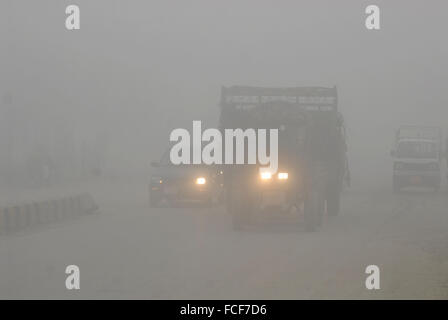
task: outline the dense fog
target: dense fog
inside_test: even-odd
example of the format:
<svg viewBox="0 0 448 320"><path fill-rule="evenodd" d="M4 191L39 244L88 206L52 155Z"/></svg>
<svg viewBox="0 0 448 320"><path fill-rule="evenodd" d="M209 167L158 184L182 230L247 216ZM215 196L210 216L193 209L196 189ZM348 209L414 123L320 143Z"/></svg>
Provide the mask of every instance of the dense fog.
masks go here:
<svg viewBox="0 0 448 320"><path fill-rule="evenodd" d="M448 80L446 29L448 4L442 1L375 1L381 10L381 30L367 30L365 8L373 1L310 1L236 1L158 1L79 0L49 1L2 0L0 4L0 158L0 176L4 203L14 202L14 196L22 200L21 189L43 190L87 183L95 191L97 180L118 179L125 185L139 181L142 187L135 187L144 202L151 170L150 161L159 160L169 143L169 133L176 128L191 129L193 120L202 120L206 127L218 127L220 92L222 86L243 85L268 87L337 86L339 98L338 109L344 115L347 132L348 156L352 181L352 193L364 188L386 188L389 197L391 192L392 159L390 155L396 128L405 124L440 126L445 134L448 127L448 96L446 92ZM129 209L125 205L136 194L124 185L122 207L114 207L119 202L112 192L98 201L104 218L108 209L119 210L125 215ZM68 31L65 27L65 8L72 3L80 7L81 30ZM50 182L41 185L32 166L47 157L55 169ZM138 262L115 278L127 288L140 288L137 283L127 281ZM7 290L0 289L0 297L27 296L28 291L16 289L10 282ZM108 232L97 222L95 233L100 240ZM5 250L16 253L16 245L10 236L4 236L11 242ZM142 208L129 224L139 225L137 218L148 210ZM162 285L160 297L169 297L169 288ZM197 241L205 227L199 226L194 236ZM442 186L446 186L445 167L443 163ZM167 225L161 225L161 231L171 232ZM176 225L174 216L183 214L169 212ZM126 261L126 253L116 259ZM118 223L112 230L121 230ZM173 250L162 246L158 250ZM103 242L107 249L113 245ZM122 231L124 240L128 233ZM353 212L366 210L361 207ZM52 296L49 288L45 293Z"/></svg>
<svg viewBox="0 0 448 320"><path fill-rule="evenodd" d="M379 167L366 170L379 161L386 166L394 129L401 124L424 124L445 126L447 97L443 89L447 79L446 59L447 45L443 40L445 9L443 3L428 5L419 2L399 1L379 3L382 10L381 31L369 32L364 26L366 1L289 1L282 3L267 1L177 1L169 3L163 1L133 2L110 1L80 2L82 27L78 32L69 32L64 27L66 1L2 1L2 8L2 120L2 137L12 136L11 148L33 148L39 139L46 142L63 129L78 142L107 144L106 165L111 172L145 172L150 160L158 157L167 144L170 130L179 127L191 128L191 120L202 120L214 127L217 123L219 95L221 85L298 86L338 86L340 99L339 106L346 119L350 142L351 162L360 178L368 172L377 175Z"/></svg>

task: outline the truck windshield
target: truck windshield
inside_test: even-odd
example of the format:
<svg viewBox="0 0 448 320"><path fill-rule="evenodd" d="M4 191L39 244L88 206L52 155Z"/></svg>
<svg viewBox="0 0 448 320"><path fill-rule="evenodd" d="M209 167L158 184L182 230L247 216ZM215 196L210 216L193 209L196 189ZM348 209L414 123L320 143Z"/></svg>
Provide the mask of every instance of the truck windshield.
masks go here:
<svg viewBox="0 0 448 320"><path fill-rule="evenodd" d="M424 141L403 141L398 144L397 153L398 158L437 158L437 151L436 144L432 142Z"/></svg>

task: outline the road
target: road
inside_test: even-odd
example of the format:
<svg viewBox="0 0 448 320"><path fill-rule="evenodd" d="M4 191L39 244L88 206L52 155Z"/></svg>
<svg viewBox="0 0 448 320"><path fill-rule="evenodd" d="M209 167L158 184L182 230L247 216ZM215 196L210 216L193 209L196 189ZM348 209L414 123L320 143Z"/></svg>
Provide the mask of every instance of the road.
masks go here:
<svg viewBox="0 0 448 320"><path fill-rule="evenodd" d="M0 298L105 299L323 299L340 298L367 299L448 298L448 203L447 190L443 189L437 194L422 189L392 195L390 186L355 186L344 193L342 211L339 217L327 218L321 230L311 233L283 224L257 226L241 232L232 230L230 218L222 207L206 208L149 208L146 185L134 181L106 180L79 186L93 195L100 208L98 214L0 237ZM80 267L81 289L68 291L65 287L65 267L71 263ZM365 289L365 267L373 264L380 268L380 290Z"/></svg>

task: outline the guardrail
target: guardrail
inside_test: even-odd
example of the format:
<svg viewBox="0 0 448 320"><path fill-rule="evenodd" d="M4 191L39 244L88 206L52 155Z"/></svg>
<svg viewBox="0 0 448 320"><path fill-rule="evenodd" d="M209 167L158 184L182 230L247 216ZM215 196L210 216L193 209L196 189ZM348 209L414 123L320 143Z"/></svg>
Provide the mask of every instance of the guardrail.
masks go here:
<svg viewBox="0 0 448 320"><path fill-rule="evenodd" d="M87 193L79 194L78 195L43 201L32 202L24 204L10 206L4 207L0 207L0 234L17 231L43 224L47 224L68 219L74 217L86 215L94 213L98 208L91 195Z"/></svg>

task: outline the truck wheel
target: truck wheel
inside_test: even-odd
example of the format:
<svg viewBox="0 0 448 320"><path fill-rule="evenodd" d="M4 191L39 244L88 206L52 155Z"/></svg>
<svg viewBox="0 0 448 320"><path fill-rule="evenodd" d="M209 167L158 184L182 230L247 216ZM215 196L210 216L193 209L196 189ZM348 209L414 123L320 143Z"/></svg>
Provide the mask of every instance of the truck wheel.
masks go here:
<svg viewBox="0 0 448 320"><path fill-rule="evenodd" d="M340 210L340 194L337 192L330 192L327 199L326 203L327 207L327 212L328 216L336 216L339 214Z"/></svg>

